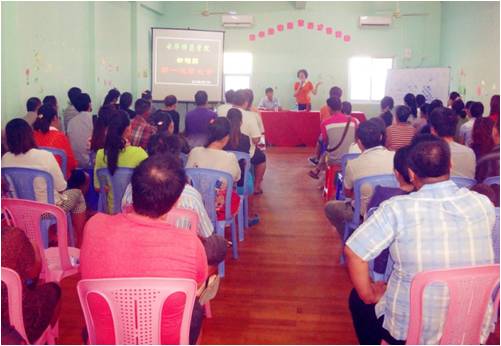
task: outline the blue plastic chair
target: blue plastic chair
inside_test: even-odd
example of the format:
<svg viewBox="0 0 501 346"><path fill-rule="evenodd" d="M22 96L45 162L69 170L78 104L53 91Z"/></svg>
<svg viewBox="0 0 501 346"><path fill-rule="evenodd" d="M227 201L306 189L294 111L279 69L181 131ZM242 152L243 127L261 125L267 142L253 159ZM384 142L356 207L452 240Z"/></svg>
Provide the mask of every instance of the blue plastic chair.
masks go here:
<svg viewBox="0 0 501 346"><path fill-rule="evenodd" d="M65 152L63 150L51 147L44 147L42 146L38 148L44 150L51 152L55 157L60 157L62 163L61 165L61 169L64 177L66 179L70 178L67 175L67 156Z"/></svg>
<svg viewBox="0 0 501 346"><path fill-rule="evenodd" d="M183 167L185 167L188 159L188 155L184 153L181 152L179 155L179 157L182 161Z"/></svg>
<svg viewBox="0 0 501 346"><path fill-rule="evenodd" d="M337 181L336 188L336 200L343 200L345 199L344 192L343 181L345 174L347 163L350 160L357 158L360 154L361 153L350 153L342 156L341 161L341 174L340 178L342 178Z"/></svg>
<svg viewBox="0 0 501 346"><path fill-rule="evenodd" d="M361 187L365 185L370 185L374 191L375 186L392 187L399 187L398 182L393 174L385 174L381 175L370 176L358 179L354 183L354 211L352 221L346 222L342 241L343 247L346 241L353 231L360 225L361 199ZM344 253L342 253L340 261L342 263L344 263Z"/></svg>
<svg viewBox="0 0 501 346"><path fill-rule="evenodd" d="M476 184L477 184L476 180L474 179L463 177L455 176L451 176L450 179L451 180L460 188L464 187L469 188Z"/></svg>
<svg viewBox="0 0 501 346"><path fill-rule="evenodd" d="M241 202L242 206L239 211L238 217L239 235L239 240L242 241L244 240L244 227L247 228L249 227L249 198L250 192L248 188L248 179L250 172L251 163L250 161L251 159L249 154L247 153L235 151L227 151L234 154L237 158L238 162L245 160L243 178L243 185L241 190L239 194L241 197Z"/></svg>
<svg viewBox="0 0 501 346"><path fill-rule="evenodd" d="M483 183L489 185L495 185L493 184L501 185L500 182L500 176L492 176L494 177L489 177L484 180Z"/></svg>
<svg viewBox="0 0 501 346"><path fill-rule="evenodd" d="M101 168L96 171L100 190L99 192L98 211L103 213L116 214L121 212L121 202L126 189L131 180L134 169L132 168L117 168L113 175L110 174L108 168ZM108 205L107 194L105 191L105 186L111 186L111 191L113 195L113 206L109 206Z"/></svg>
<svg viewBox="0 0 501 346"><path fill-rule="evenodd" d="M233 179L231 175L225 172L210 169L196 168L187 168L186 173L190 182L196 190L198 190L202 196L203 201L209 217L215 227L216 233L224 237L224 231L227 224L230 224L231 228L232 248L233 258L238 259L238 242L236 229L234 219L231 213L231 199L233 183ZM227 219L223 221L217 221L216 202L216 190L219 185L220 187L221 180L225 180L227 185L225 200L225 215ZM219 266L219 276L224 277L225 270L224 261Z"/></svg>
<svg viewBox="0 0 501 346"><path fill-rule="evenodd" d="M35 179L40 178L45 181L47 192L47 201L40 201L55 205L53 177L47 172L37 169L14 167L8 167L6 168L2 168L2 176L9 184L10 189L9 193L10 197L35 201L37 201L34 186ZM41 222L42 238L45 247L48 248L48 230L51 225L54 224L54 219L50 218L43 218ZM71 218L69 214L67 214L68 220L68 229L71 246L74 246L76 241L72 226Z"/></svg>

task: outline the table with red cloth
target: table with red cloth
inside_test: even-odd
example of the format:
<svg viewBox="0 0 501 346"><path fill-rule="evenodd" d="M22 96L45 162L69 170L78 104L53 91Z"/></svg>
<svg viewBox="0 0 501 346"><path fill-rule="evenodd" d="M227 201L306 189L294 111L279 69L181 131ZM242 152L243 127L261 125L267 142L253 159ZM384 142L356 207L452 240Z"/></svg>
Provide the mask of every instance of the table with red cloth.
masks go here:
<svg viewBox="0 0 501 346"><path fill-rule="evenodd" d="M267 144L274 146L292 147L297 146L315 146L318 140L320 133L320 112L316 111L260 111L265 131L265 136Z"/></svg>

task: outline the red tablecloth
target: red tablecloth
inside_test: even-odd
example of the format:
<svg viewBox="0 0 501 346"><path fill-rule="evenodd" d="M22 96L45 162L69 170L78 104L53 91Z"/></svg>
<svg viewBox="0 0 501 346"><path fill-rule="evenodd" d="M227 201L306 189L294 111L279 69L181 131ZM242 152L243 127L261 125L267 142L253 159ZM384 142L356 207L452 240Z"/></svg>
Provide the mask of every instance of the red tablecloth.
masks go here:
<svg viewBox="0 0 501 346"><path fill-rule="evenodd" d="M283 146L290 147L303 145L310 146L315 146L320 134L320 113L315 111L310 112L302 111L260 111L265 130L266 143L275 146Z"/></svg>

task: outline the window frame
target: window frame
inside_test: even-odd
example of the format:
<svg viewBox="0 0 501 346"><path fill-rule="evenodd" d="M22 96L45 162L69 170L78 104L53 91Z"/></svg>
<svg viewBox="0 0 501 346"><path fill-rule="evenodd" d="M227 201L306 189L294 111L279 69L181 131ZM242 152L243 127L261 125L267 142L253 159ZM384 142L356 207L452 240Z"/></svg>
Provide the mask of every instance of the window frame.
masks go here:
<svg viewBox="0 0 501 346"><path fill-rule="evenodd" d="M350 103L355 104L369 104L371 105L380 103L380 99L376 100L358 100L360 99L355 100L351 98L351 91L352 83L350 65L351 59L356 58L370 58L371 60L376 59L391 59L391 69L395 69L395 56L379 56L359 55L351 56L348 60L347 68L348 74L348 91L349 99ZM372 75L370 78L370 96L372 99Z"/></svg>

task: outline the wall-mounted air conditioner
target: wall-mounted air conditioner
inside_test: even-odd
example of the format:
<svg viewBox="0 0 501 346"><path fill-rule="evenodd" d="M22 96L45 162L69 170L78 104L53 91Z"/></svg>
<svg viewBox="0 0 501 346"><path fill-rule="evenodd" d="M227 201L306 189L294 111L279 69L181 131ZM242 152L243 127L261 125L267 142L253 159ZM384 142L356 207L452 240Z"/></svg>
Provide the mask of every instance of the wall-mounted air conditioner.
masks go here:
<svg viewBox="0 0 501 346"><path fill-rule="evenodd" d="M361 28L380 27L387 27L391 25L392 23L392 18L390 17L378 16L360 16L359 21L359 25Z"/></svg>
<svg viewBox="0 0 501 346"><path fill-rule="evenodd" d="M222 24L224 27L235 28L242 28L251 27L253 24L253 16L249 15L222 15Z"/></svg>

